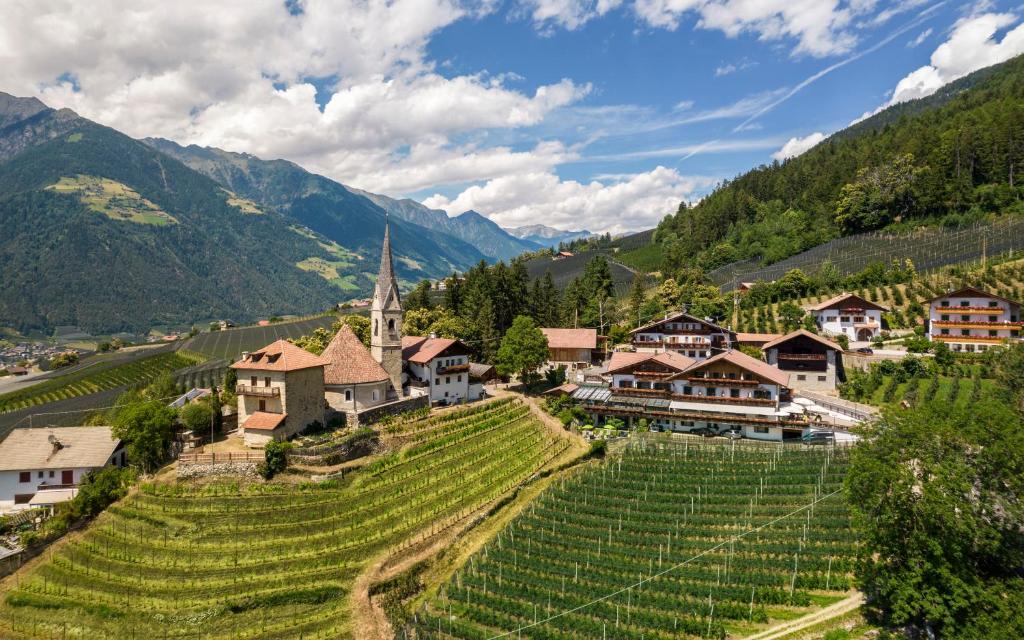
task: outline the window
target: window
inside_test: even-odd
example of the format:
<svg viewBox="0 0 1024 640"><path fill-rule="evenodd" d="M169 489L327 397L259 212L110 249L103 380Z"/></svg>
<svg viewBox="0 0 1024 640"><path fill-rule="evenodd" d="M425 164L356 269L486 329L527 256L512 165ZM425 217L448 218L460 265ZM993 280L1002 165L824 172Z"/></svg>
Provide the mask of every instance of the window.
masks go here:
<svg viewBox="0 0 1024 640"><path fill-rule="evenodd" d="M996 330L989 330L987 334L991 337L997 337L998 333Z"/></svg>
<svg viewBox="0 0 1024 640"><path fill-rule="evenodd" d="M394 333L395 331L395 320L393 319L389 319L388 322L388 329L390 333Z"/></svg>
<svg viewBox="0 0 1024 640"><path fill-rule="evenodd" d="M42 479L44 476L44 472L42 471L38 471L37 473L37 477L38 479Z"/></svg>
<svg viewBox="0 0 1024 640"><path fill-rule="evenodd" d="M730 389L730 397L733 398L738 398L740 397L740 393L739 389Z"/></svg>
<svg viewBox="0 0 1024 640"><path fill-rule="evenodd" d="M960 300L960 306L963 307L969 307L970 305L970 301L966 300L962 300L961 302Z"/></svg>
<svg viewBox="0 0 1024 640"><path fill-rule="evenodd" d="M805 381L806 379L806 375L802 374L798 374L797 376L797 380L800 381Z"/></svg>
<svg viewBox="0 0 1024 640"><path fill-rule="evenodd" d="M985 351L987 349L987 345L982 344L977 347L979 352Z"/></svg>
<svg viewBox="0 0 1024 640"><path fill-rule="evenodd" d="M446 376L445 380L445 384L450 384L451 377L450 376Z"/></svg>
<svg viewBox="0 0 1024 640"><path fill-rule="evenodd" d="M827 378L826 376L819 375L816 379L820 382L825 382Z"/></svg>
<svg viewBox="0 0 1024 640"><path fill-rule="evenodd" d="M693 394L693 390L691 386L684 386L683 389L683 394L686 395L691 395Z"/></svg>
<svg viewBox="0 0 1024 640"><path fill-rule="evenodd" d="M837 318L837 316L831 315L825 317L825 321L828 322L835 322Z"/></svg>
<svg viewBox="0 0 1024 640"><path fill-rule="evenodd" d="M771 394L769 390L763 389L754 389L752 393L752 397L756 399L763 399L767 400L771 399Z"/></svg>
<svg viewBox="0 0 1024 640"><path fill-rule="evenodd" d="M941 316L941 320L944 321L948 321L950 317L949 314L942 314Z"/></svg>
<svg viewBox="0 0 1024 640"><path fill-rule="evenodd" d="M436 385L440 385L440 378L435 378L434 384Z"/></svg>
<svg viewBox="0 0 1024 640"><path fill-rule="evenodd" d="M849 323L850 321L850 317L848 316L841 316L841 322L845 323Z"/></svg>
<svg viewBox="0 0 1024 640"><path fill-rule="evenodd" d="M968 315L964 314L966 315L961 315L961 321L969 321L970 319L970 315Z"/></svg>
<svg viewBox="0 0 1024 640"><path fill-rule="evenodd" d="M376 318L374 321L374 328L373 332L374 336L380 335L379 334L379 322Z"/></svg>
<svg viewBox="0 0 1024 640"><path fill-rule="evenodd" d="M50 479L55 477L55 471L51 470L50 470L48 475Z"/></svg>
<svg viewBox="0 0 1024 640"><path fill-rule="evenodd" d="M373 390L372 391L372 400L376 402L379 398L379 390L375 389Z"/></svg>
<svg viewBox="0 0 1024 640"><path fill-rule="evenodd" d="M754 428L754 432L760 434L768 434L769 432L769 427L763 426L755 426Z"/></svg>
<svg viewBox="0 0 1024 640"><path fill-rule="evenodd" d="M998 320L998 316L988 316L988 321L991 322L997 322Z"/></svg>
<svg viewBox="0 0 1024 640"><path fill-rule="evenodd" d="M941 335L949 335L949 329L941 329Z"/></svg>
<svg viewBox="0 0 1024 640"><path fill-rule="evenodd" d="M345 401L349 403L352 399L352 390L350 389L346 389L345 392Z"/></svg>
<svg viewBox="0 0 1024 640"><path fill-rule="evenodd" d="M969 330L965 329L962 329L961 331L961 335L964 336L969 336L970 334Z"/></svg>
<svg viewBox="0 0 1024 640"><path fill-rule="evenodd" d="M716 395L716 388L712 387L708 387L704 390L706 391L706 396L711 397L717 396Z"/></svg>
<svg viewBox="0 0 1024 640"><path fill-rule="evenodd" d="M264 381L266 387L270 387L271 385L271 377L267 376L265 376Z"/></svg>
<svg viewBox="0 0 1024 640"><path fill-rule="evenodd" d="M251 376L250 383L252 387L256 387L257 385L257 377L255 376Z"/></svg>
<svg viewBox="0 0 1024 640"><path fill-rule="evenodd" d="M950 302L947 300L943 300L940 304L941 307L948 307L950 306Z"/></svg>
<svg viewBox="0 0 1024 640"><path fill-rule="evenodd" d="M726 375L727 379L736 379L737 377L736 373L729 373Z"/></svg>
<svg viewBox="0 0 1024 640"><path fill-rule="evenodd" d="M988 307L993 308L997 307L998 306L998 302L993 300L988 302Z"/></svg>
<svg viewBox="0 0 1024 640"><path fill-rule="evenodd" d="M266 411L266 402L264 399L260 399L258 403L258 410L262 412Z"/></svg>
<svg viewBox="0 0 1024 640"><path fill-rule="evenodd" d="M461 375L460 373L457 377L457 382L461 383Z"/></svg>
<svg viewBox="0 0 1024 640"><path fill-rule="evenodd" d="M23 483L27 483L31 481L31 472L25 471L19 473L19 482Z"/></svg>

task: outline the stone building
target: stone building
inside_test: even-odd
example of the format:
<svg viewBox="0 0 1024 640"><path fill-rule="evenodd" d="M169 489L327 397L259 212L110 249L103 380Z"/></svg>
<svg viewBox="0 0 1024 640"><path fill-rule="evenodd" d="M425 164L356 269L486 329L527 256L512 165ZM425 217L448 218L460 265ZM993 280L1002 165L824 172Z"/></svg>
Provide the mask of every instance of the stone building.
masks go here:
<svg viewBox="0 0 1024 640"><path fill-rule="evenodd" d="M252 353L243 353L243 357L230 366L237 371L238 421L248 447L259 447L271 440L284 440L302 431L315 422L325 423L325 400L324 369L328 361L282 339Z"/></svg>
<svg viewBox="0 0 1024 640"><path fill-rule="evenodd" d="M388 393L392 383L389 374L374 358L348 325L343 325L323 352L321 357L328 361L324 371L324 385L327 404L333 410L350 416L379 405L387 401Z"/></svg>

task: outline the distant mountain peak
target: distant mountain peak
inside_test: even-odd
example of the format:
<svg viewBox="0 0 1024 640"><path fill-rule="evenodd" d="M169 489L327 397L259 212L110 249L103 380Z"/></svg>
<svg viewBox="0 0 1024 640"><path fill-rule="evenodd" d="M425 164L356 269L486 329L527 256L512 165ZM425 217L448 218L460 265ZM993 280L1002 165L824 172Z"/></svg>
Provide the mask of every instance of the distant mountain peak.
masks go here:
<svg viewBox="0 0 1024 640"><path fill-rule="evenodd" d="M560 243L593 236L595 234L587 230L569 231L559 229L542 224L534 224L504 229L510 234L518 238L532 242L543 247L555 247Z"/></svg>

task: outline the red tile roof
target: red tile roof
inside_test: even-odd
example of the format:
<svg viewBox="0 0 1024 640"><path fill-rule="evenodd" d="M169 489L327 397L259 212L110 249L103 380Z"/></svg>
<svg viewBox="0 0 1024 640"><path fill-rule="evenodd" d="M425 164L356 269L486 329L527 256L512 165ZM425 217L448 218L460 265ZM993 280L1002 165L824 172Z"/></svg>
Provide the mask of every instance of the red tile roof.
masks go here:
<svg viewBox="0 0 1024 640"><path fill-rule="evenodd" d="M252 352L237 362L233 363L231 367L236 369L274 371L291 371L324 366L330 363L325 359L315 355L285 340L280 339L262 349Z"/></svg>
<svg viewBox="0 0 1024 640"><path fill-rule="evenodd" d="M370 353L347 324L343 325L325 349L321 357L328 361L324 371L325 385L347 385L389 381L389 375Z"/></svg>
<svg viewBox="0 0 1024 640"><path fill-rule="evenodd" d="M685 371L686 374L703 369L708 366L723 361L728 362L781 386L788 386L789 376L777 368L743 353L737 350L731 350L716 355L706 360L697 363Z"/></svg>
<svg viewBox="0 0 1024 640"><path fill-rule="evenodd" d="M419 364L426 364L453 346L458 345L459 356L468 354L468 348L459 341L445 338L428 338L413 336L403 336L402 341L402 360Z"/></svg>
<svg viewBox="0 0 1024 640"><path fill-rule="evenodd" d="M822 311L834 307L840 303L850 299L854 299L865 308L869 308L885 312L889 311L888 307L883 306L867 300L860 296L852 293L843 293L817 304L804 307L806 311Z"/></svg>
<svg viewBox="0 0 1024 640"><path fill-rule="evenodd" d="M738 332L736 335L737 341L741 344L746 344L765 343L779 338L783 334L767 333L756 333Z"/></svg>
<svg viewBox="0 0 1024 640"><path fill-rule="evenodd" d="M799 336L805 337L815 341L830 349L842 351L842 347L836 343L823 337L803 329L798 329L783 336L778 337L762 346L762 350L767 350L784 343Z"/></svg>
<svg viewBox="0 0 1024 640"><path fill-rule="evenodd" d="M588 328L576 329L552 328L541 328L540 331L548 338L548 345L550 349L596 349L597 345L597 330Z"/></svg>
<svg viewBox="0 0 1024 640"><path fill-rule="evenodd" d="M681 372L694 364L694 360L675 352L649 353L615 352L609 361L607 373L611 374L644 362L653 361L675 369Z"/></svg>
<svg viewBox="0 0 1024 640"><path fill-rule="evenodd" d="M256 411L249 416L241 426L242 430L251 430L272 431L284 423L287 414L280 414Z"/></svg>

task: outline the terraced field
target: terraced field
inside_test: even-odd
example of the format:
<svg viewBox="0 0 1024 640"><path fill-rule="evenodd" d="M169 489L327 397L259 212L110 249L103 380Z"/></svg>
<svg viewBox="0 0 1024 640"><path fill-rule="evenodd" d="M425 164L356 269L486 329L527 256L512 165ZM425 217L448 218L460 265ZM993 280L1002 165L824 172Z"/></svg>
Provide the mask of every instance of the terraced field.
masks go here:
<svg viewBox="0 0 1024 640"><path fill-rule="evenodd" d="M520 483L568 448L568 440L543 426L517 401L496 401L470 411L454 413L408 427L418 434L406 449L346 478L345 484L214 484L200 488L174 484L146 484L96 519L80 538L57 548L50 558L9 582L0 607L0 638L346 638L354 636L350 596L356 576L376 557L408 547L412 539L456 525Z"/></svg>
<svg viewBox="0 0 1024 640"><path fill-rule="evenodd" d="M274 323L267 326L254 326L202 333L184 342L182 348L204 354L210 358L232 361L238 358L243 351L252 351L265 346L279 339L292 339L312 333L316 328L328 328L337 320L337 316L329 314L296 321Z"/></svg>
<svg viewBox="0 0 1024 640"><path fill-rule="evenodd" d="M100 365L80 368L68 374L55 377L23 389L0 395L0 414L21 409L88 395L120 387L145 384L163 374L194 365L202 361L203 357L199 354L178 352L164 352L111 366Z"/></svg>
<svg viewBox="0 0 1024 640"><path fill-rule="evenodd" d="M855 545L848 510L839 493L849 458L843 449L784 447L780 445L683 443L654 438L633 443L624 453L550 488L483 550L474 556L432 600L409 620L405 635L420 638L591 638L642 639L743 636L842 598L850 586Z"/></svg>

